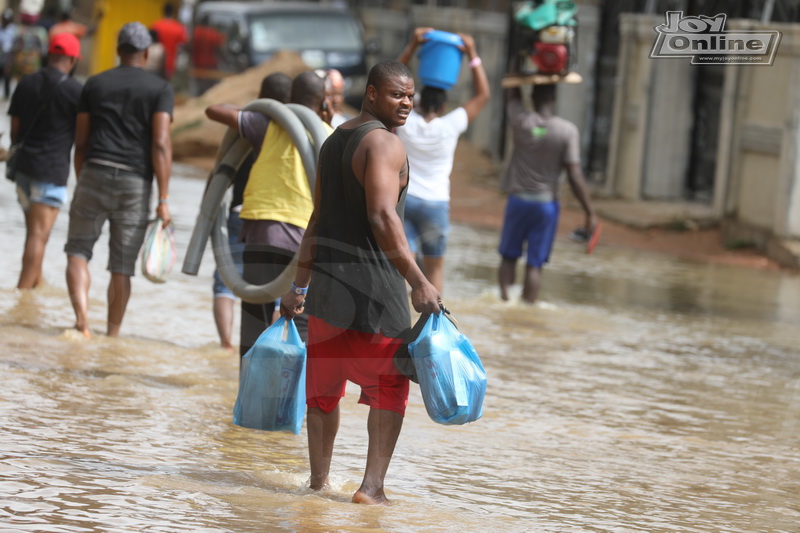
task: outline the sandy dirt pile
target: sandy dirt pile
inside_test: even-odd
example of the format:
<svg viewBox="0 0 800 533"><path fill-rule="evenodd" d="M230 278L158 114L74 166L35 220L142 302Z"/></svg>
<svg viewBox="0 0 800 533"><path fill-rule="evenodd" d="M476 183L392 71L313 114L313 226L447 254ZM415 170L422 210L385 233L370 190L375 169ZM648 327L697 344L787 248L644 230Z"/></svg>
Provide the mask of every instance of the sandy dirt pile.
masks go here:
<svg viewBox="0 0 800 533"><path fill-rule="evenodd" d="M244 106L257 98L262 79L266 76L275 72L284 72L292 78L309 68L297 53L289 51L280 51L267 61L238 74L226 78L198 97L191 98L175 106L173 123L171 129L174 160L189 164L198 164L207 168L216 154L218 146L224 135L227 128L223 125L210 120L205 115L205 108L213 104L226 103L240 106Z"/></svg>

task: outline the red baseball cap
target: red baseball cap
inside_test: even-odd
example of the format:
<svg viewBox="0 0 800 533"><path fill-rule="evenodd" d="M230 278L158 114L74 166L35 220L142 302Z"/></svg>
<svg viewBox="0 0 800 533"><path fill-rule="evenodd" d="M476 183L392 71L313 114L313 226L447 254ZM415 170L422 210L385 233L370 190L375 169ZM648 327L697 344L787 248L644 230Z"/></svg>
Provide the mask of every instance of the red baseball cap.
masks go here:
<svg viewBox="0 0 800 533"><path fill-rule="evenodd" d="M80 51L80 43L77 37L70 33L60 33L53 36L50 41L48 52L52 54L62 55L70 57L81 58Z"/></svg>

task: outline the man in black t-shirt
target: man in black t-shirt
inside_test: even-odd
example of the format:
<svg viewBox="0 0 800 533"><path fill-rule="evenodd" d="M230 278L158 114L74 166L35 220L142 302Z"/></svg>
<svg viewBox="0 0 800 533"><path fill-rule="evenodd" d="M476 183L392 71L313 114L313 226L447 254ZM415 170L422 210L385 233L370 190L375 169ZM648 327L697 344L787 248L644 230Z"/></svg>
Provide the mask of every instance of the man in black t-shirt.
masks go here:
<svg viewBox="0 0 800 533"><path fill-rule="evenodd" d="M42 282L42 266L46 244L60 209L67 199L67 182L69 174L70 154L75 134L75 123L78 102L82 85L69 76L80 58L80 42L70 33L53 37L48 50L48 66L21 79L10 102L9 113L11 117L11 144L22 143L15 168L14 175L19 202L25 214L26 238L17 289L33 289Z"/></svg>
<svg viewBox="0 0 800 533"><path fill-rule="evenodd" d="M87 313L90 278L88 263L105 221L109 220L110 228L108 269L111 273L108 294L107 336L118 335L131 292L131 277L134 273L137 257L145 236L153 178L155 173L159 197L156 214L165 227L172 221L168 206L168 188L171 171L172 151L169 128L172 118L174 95L168 83L143 69L152 40L147 28L142 23L132 22L123 26L118 35L119 66L91 77L87 81L81 94L78 110L75 141L75 169L78 180L71 206L68 239L64 249L68 256L67 280L70 297L76 317L75 328L86 336L90 336Z"/></svg>

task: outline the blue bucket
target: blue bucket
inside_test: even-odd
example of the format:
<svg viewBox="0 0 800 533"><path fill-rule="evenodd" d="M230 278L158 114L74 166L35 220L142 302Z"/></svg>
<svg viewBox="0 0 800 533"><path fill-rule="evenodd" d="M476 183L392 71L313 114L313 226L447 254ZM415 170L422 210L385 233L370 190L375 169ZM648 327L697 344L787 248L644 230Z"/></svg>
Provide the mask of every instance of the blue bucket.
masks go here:
<svg viewBox="0 0 800 533"><path fill-rule="evenodd" d="M463 40L457 34L435 30L425 34L427 41L423 43L418 55L419 61L419 75L424 86L428 86L448 90L457 83L460 71L462 59L462 51L457 47L463 45Z"/></svg>

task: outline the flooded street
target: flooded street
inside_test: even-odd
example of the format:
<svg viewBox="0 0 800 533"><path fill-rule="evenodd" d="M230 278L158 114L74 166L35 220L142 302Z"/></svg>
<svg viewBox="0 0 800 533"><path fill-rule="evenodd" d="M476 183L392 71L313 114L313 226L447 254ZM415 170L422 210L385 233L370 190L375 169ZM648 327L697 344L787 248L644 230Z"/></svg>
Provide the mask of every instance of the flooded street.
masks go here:
<svg viewBox="0 0 800 533"><path fill-rule="evenodd" d="M589 257L570 241L557 241L552 263L545 269L541 301L534 307L499 301L496 288L497 234L456 225L448 254L445 301L480 354L489 378L483 419L466 426L438 426L427 417L417 385L413 385L406 420L387 478L387 492L394 505L376 508L353 505L348 500L360 484L366 452L366 407L357 405L358 387L348 387L332 467L332 488L319 494L307 489L306 434L269 433L232 426L231 416L238 385L238 357L220 349L212 315L211 273L214 267L209 248L197 277L180 273L180 264L193 227L204 183L192 167L176 165L170 195L180 259L167 284L156 285L137 275L120 339L104 338L107 230L94 250L90 318L95 337L88 341L76 335L64 277L67 208L59 216L44 259L47 286L25 294L15 291L24 234L23 217L9 181L0 190L4 250L0 288L0 379L0 531L386 532L798 532L800 510L800 275L682 261L667 256L601 246Z"/></svg>

